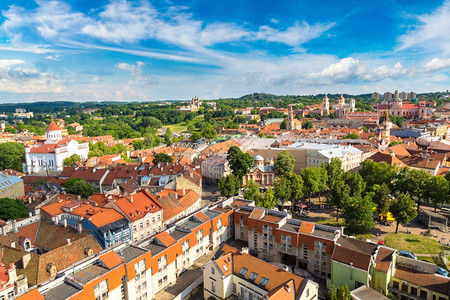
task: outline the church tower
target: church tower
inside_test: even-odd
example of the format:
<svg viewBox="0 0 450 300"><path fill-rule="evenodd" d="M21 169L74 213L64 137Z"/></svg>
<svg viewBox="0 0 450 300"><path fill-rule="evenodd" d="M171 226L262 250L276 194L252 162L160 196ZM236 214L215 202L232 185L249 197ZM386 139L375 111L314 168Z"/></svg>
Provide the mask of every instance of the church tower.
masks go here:
<svg viewBox="0 0 450 300"><path fill-rule="evenodd" d="M288 113L288 117L286 127L287 130L291 131L296 129L295 126L294 117L293 108L293 104L290 104L289 106Z"/></svg>
<svg viewBox="0 0 450 300"><path fill-rule="evenodd" d="M323 117L327 117L329 114L329 99L326 94L323 99L322 106L322 115Z"/></svg>
<svg viewBox="0 0 450 300"><path fill-rule="evenodd" d="M352 98L350 100L350 106L351 112L355 112L356 111L355 104L355 100L356 99Z"/></svg>
<svg viewBox="0 0 450 300"><path fill-rule="evenodd" d="M379 137L380 142L383 141L387 144L389 144L390 140L390 131L392 127L393 123L389 120L389 111L387 110L385 115L385 119L381 124L380 132Z"/></svg>
<svg viewBox="0 0 450 300"><path fill-rule="evenodd" d="M62 139L62 131L60 127L52 120L46 130L46 142L44 143L56 143L60 140Z"/></svg>
<svg viewBox="0 0 450 300"><path fill-rule="evenodd" d="M343 108L345 105L345 97L344 99L343 95L341 95L338 101L338 107L336 108Z"/></svg>

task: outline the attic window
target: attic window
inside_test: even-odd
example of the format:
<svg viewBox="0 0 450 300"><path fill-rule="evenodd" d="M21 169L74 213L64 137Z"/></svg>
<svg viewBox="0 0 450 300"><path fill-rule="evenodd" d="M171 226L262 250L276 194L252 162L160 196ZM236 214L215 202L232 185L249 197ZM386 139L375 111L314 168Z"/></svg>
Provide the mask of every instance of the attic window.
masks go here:
<svg viewBox="0 0 450 300"><path fill-rule="evenodd" d="M249 279L253 281L257 279L256 278L258 277L258 274L254 272L252 272L249 278Z"/></svg>
<svg viewBox="0 0 450 300"><path fill-rule="evenodd" d="M263 277L260 282L260 285L264 287L266 286L269 280L270 279L268 279L264 277Z"/></svg>
<svg viewBox="0 0 450 300"><path fill-rule="evenodd" d="M228 271L228 268L224 265L223 264L223 269L226 271Z"/></svg>
<svg viewBox="0 0 450 300"><path fill-rule="evenodd" d="M247 270L244 266L239 273L240 275L245 276L248 271L248 268Z"/></svg>
<svg viewBox="0 0 450 300"><path fill-rule="evenodd" d="M156 208L156 206L154 205L152 205L152 208Z"/></svg>

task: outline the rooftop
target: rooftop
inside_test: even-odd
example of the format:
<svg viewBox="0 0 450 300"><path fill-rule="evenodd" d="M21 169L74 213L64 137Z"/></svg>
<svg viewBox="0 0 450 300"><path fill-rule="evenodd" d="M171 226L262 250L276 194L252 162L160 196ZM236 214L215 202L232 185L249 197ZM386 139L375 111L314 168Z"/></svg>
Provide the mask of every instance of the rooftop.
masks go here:
<svg viewBox="0 0 450 300"><path fill-rule="evenodd" d="M65 282L62 282L62 283L42 293L42 294L46 300L65 300L78 293L80 290L69 284Z"/></svg>
<svg viewBox="0 0 450 300"><path fill-rule="evenodd" d="M146 251L140 248L133 246L129 246L120 250L120 252L118 253L122 258L125 263L127 263L141 256L146 253Z"/></svg>
<svg viewBox="0 0 450 300"><path fill-rule="evenodd" d="M74 273L72 277L74 281L75 282L80 284L84 286L92 280L97 278L102 275L108 272L109 272L109 270L97 264L95 264L88 267Z"/></svg>

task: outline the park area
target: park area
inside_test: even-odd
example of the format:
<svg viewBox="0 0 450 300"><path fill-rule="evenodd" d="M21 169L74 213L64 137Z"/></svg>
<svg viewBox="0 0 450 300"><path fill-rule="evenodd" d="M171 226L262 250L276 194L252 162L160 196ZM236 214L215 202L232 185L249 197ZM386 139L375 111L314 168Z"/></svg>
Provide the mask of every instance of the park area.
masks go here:
<svg viewBox="0 0 450 300"><path fill-rule="evenodd" d="M450 247L445 247L437 242L443 238L450 239L450 233L446 234L436 229L431 231L431 237L424 236L427 229L425 225L416 220L405 226L399 224L399 230L397 234L395 232L395 221L391 222L390 225L385 225L381 222L377 222L375 227L365 234L356 234L345 229L344 233L350 236L354 236L359 239L367 240L368 239L375 242L382 241L388 247L409 251L411 251L417 255L419 260L422 260L435 263L438 259L438 264L443 265L442 259L436 258L443 250L450 254ZM295 215L294 218L300 219L326 225L339 227L344 226L344 219L340 218L337 222L334 208L327 206L323 197L321 199L317 198L310 199L314 204L307 213L302 216ZM427 209L427 207L422 207L422 209Z"/></svg>

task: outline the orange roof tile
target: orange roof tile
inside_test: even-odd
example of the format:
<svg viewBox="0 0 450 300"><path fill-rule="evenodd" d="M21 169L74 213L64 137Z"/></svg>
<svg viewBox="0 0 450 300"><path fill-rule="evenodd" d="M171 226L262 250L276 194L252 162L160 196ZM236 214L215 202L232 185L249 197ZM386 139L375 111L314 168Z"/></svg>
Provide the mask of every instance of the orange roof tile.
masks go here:
<svg viewBox="0 0 450 300"><path fill-rule="evenodd" d="M134 194L118 200L114 203L126 214L129 219L133 222L142 218L148 213L154 213L161 210L162 208L161 204L157 201L155 197L144 190L141 190Z"/></svg>
<svg viewBox="0 0 450 300"><path fill-rule="evenodd" d="M44 298L40 293L37 288L36 288L29 291L24 294L17 297L16 300L44 300Z"/></svg>
<svg viewBox="0 0 450 300"><path fill-rule="evenodd" d="M99 228L103 226L114 222L124 218L120 213L111 208L103 208L91 206L91 205L84 204L72 211L72 214L80 216L90 220L93 224Z"/></svg>
<svg viewBox="0 0 450 300"><path fill-rule="evenodd" d="M195 218L196 216L201 222L205 222L209 220L209 217L207 216L202 212L198 212L195 214Z"/></svg>
<svg viewBox="0 0 450 300"><path fill-rule="evenodd" d="M225 255L215 260L215 261L222 273L226 276L230 275L232 272L232 253L229 253Z"/></svg>
<svg viewBox="0 0 450 300"><path fill-rule="evenodd" d="M48 127L47 127L46 131L52 131L61 130L61 128L52 120Z"/></svg>
<svg viewBox="0 0 450 300"><path fill-rule="evenodd" d="M159 240L164 246L169 247L176 243L177 242L168 232L164 231L155 236L155 238Z"/></svg>
<svg viewBox="0 0 450 300"><path fill-rule="evenodd" d="M298 231L299 233L312 234L312 233L314 229L314 223L304 222L302 222L300 226Z"/></svg>
<svg viewBox="0 0 450 300"><path fill-rule="evenodd" d="M111 270L113 268L117 266L123 262L122 258L115 252L113 251L111 251L101 256L100 259L107 268Z"/></svg>
<svg viewBox="0 0 450 300"><path fill-rule="evenodd" d="M265 211L264 209L259 208L255 208L250 215L250 218L257 219L262 219L260 218L264 215Z"/></svg>

